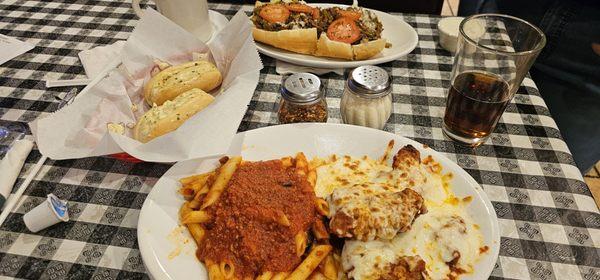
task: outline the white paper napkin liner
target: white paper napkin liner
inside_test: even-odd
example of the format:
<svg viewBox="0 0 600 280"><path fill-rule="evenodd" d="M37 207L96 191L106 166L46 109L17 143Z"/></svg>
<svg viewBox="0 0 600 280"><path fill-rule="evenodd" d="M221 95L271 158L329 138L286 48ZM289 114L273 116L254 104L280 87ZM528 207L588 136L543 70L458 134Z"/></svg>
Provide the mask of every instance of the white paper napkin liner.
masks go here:
<svg viewBox="0 0 600 280"><path fill-rule="evenodd" d="M126 41L121 40L112 44L101 46L96 47L86 50L84 50L78 53L81 63L84 68L86 74L88 78L92 79L102 72L105 66L115 57L119 56L124 45Z"/></svg>
<svg viewBox="0 0 600 280"><path fill-rule="evenodd" d="M312 73L316 75L321 75L332 72L340 75L344 75L344 68L332 68L334 69L318 68L298 65L279 60L276 60L276 72L281 75L285 75L290 74L307 72Z"/></svg>
<svg viewBox="0 0 600 280"><path fill-rule="evenodd" d="M31 43L19 40L15 38L1 34L0 35L0 65L17 57L27 52L35 47L35 45Z"/></svg>
<svg viewBox="0 0 600 280"><path fill-rule="evenodd" d="M10 148L3 158L0 161L0 188L3 188L0 191L6 200L10 194L15 182L19 175L25 161L32 149L34 145L33 141L27 137L26 138L14 141Z"/></svg>
<svg viewBox="0 0 600 280"><path fill-rule="evenodd" d="M217 34L210 47L216 64L224 74L224 81L215 101L199 114L195 115L177 130L143 144L125 136L106 133L106 122L122 123L133 123L145 110L140 110L134 113L131 109L132 103L144 108L143 101L139 93L156 58L175 65L190 60L193 52L205 51L209 48L190 34L152 9L148 9L124 46L121 56L123 63L122 67L111 72L109 76L80 96L69 106L58 112L30 124L41 152L53 159L66 159L111 154L124 151L142 160L162 162L170 162L225 153L229 146L229 142L235 134L258 82L259 70L263 67L251 37L251 27L246 15L242 11L238 12L226 27ZM227 46L227 51L217 50L220 46Z"/></svg>

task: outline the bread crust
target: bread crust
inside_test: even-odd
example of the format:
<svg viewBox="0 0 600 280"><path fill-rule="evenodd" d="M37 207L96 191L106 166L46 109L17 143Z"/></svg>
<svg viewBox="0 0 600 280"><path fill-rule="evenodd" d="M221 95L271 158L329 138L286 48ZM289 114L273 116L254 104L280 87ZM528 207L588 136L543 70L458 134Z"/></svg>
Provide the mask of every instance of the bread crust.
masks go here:
<svg viewBox="0 0 600 280"><path fill-rule="evenodd" d="M380 53L385 48L386 42L384 38L354 45L329 39L324 32L317 40L317 28L284 30L278 31L267 31L254 27L253 34L255 40L275 47L298 53L326 57L339 58L349 60L364 60L372 57Z"/></svg>
<svg viewBox="0 0 600 280"><path fill-rule="evenodd" d="M150 79L144 87L143 91L146 102L150 105L161 105L167 101L172 100L181 94L194 88L200 89L204 91L210 91L218 87L222 81L222 76L216 66L210 62L203 60L199 60L181 64L181 65L172 66L160 72Z"/></svg>
<svg viewBox="0 0 600 280"><path fill-rule="evenodd" d="M261 42L279 48L298 53L326 57L339 58L349 60L364 60L376 55L384 49L387 41L383 38L376 40L354 45L347 43L335 41L328 38L325 32L318 36L316 28L297 29L274 31L268 31L253 27L253 36L256 41ZM260 1L255 1L255 8L267 4Z"/></svg>
<svg viewBox="0 0 600 280"><path fill-rule="evenodd" d="M386 40L382 38L377 40L367 42L352 46L354 58L356 60L362 60L370 58L378 54L385 48L386 44Z"/></svg>
<svg viewBox="0 0 600 280"><path fill-rule="evenodd" d="M255 27L253 30L253 36L255 40L275 47L298 53L307 54L313 54L317 48L317 28L271 31L262 30Z"/></svg>
<svg viewBox="0 0 600 280"><path fill-rule="evenodd" d="M313 53L317 56L323 56L327 57L340 58L350 60L354 59L352 47L350 44L336 41L330 40L326 34L322 33L318 41L317 45L317 49L315 53Z"/></svg>
<svg viewBox="0 0 600 280"><path fill-rule="evenodd" d="M149 110L138 120L133 133L134 138L143 143L145 143L157 137L175 130L185 122L186 120L206 107L215 100L213 96L199 89L195 88L181 94L171 101L167 101L162 105L153 107Z"/></svg>

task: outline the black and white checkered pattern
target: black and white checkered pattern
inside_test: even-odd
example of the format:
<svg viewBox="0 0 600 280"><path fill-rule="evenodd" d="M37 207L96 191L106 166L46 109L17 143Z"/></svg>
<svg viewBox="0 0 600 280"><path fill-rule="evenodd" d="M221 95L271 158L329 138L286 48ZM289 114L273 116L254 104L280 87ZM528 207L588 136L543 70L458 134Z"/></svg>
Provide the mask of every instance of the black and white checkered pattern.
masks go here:
<svg viewBox="0 0 600 280"><path fill-rule="evenodd" d="M482 186L492 201L499 218L502 238L500 255L492 278L579 279L600 279L600 214L580 173L574 165L571 155L533 82L527 78L508 108L491 139L484 145L475 149L462 147L443 137L441 126L452 61L450 54L437 46L436 16L404 15L400 17L416 28L420 40L416 49L404 58L381 65L393 75L394 112L385 130L417 140L443 153L468 171ZM0 276L34 279L128 279L147 278L137 246L136 227L140 208L151 187L171 165L147 163L134 164L105 157L96 157L77 160L48 161L37 176L14 212L0 229ZM29 52L0 66L0 126L19 129L22 124L54 111L58 101L69 89L46 90L43 81L47 79L83 78L84 71L77 57L79 51L125 39L137 22L129 1L107 0L72 0L68 1L20 0L2 0L0 4L0 33L33 43L37 46ZM265 66L260 77L260 82L239 130L243 131L275 124L281 77L275 74L275 60L262 56ZM51 192L69 201L71 220L35 234L28 232L22 221L22 215L39 203ZM339 103L343 88L344 77L332 74L322 76L330 109L330 122L340 122ZM219 4L211 7L229 18L241 7ZM34 162L41 157L35 150L30 156L17 184L21 182Z"/></svg>

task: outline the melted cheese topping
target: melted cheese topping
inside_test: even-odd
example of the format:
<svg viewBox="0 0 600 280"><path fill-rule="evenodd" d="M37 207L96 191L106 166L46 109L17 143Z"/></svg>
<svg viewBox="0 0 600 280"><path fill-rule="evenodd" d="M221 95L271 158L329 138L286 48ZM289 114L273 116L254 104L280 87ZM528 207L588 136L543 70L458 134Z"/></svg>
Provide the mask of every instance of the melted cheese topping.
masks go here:
<svg viewBox="0 0 600 280"><path fill-rule="evenodd" d="M317 169L317 180L315 190L316 197L327 198L336 188L362 184L367 183L376 183L380 186L395 192L403 190L405 188L411 188L423 196L427 207L443 204L448 198L450 192L448 184L443 181L444 176L439 173L434 173L429 170L427 165L414 166L407 170L395 170L386 164L368 157L357 158L357 157L344 156L342 157L335 157L325 160L316 160L321 161L320 165Z"/></svg>
<svg viewBox="0 0 600 280"><path fill-rule="evenodd" d="M398 234L392 241L372 241L368 242L354 241L346 241L343 251L342 258L344 270L349 271L348 277L356 279L370 279L376 277L379 269L383 268L385 264L395 261L399 256L419 256L425 261L427 274L432 279L448 279L452 273L451 269L447 263L453 261L456 256L460 256L455 266L468 273L473 271L473 266L479 257L479 250L483 245L482 237L477 227L465 212L463 207L452 207L446 204L445 206L432 208L428 213L420 216L416 219L411 230L407 232Z"/></svg>
<svg viewBox="0 0 600 280"><path fill-rule="evenodd" d="M391 191L400 191L406 188L412 188L424 198L428 212L417 217L409 231L397 234L392 240L386 241L376 240L367 242L346 240L342 255L342 264L350 279L377 279L385 265L405 256L419 256L425 261L427 275L432 279L447 279L455 275L457 270L467 273L471 272L480 255L480 250L483 246L483 239L478 227L466 211L466 207L471 200L467 198L463 199L455 197L448 183L451 175L442 175L440 165L430 159L422 161L424 163L398 169L393 169L388 165L367 157L359 158L345 156L322 161L317 170L317 181L315 189L317 196L327 198L330 204L332 215L336 210L335 205L332 201L331 193L337 188L362 184L370 187L372 192ZM460 256L452 268L449 264L458 256Z"/></svg>
<svg viewBox="0 0 600 280"><path fill-rule="evenodd" d="M394 238L398 231L404 231L410 229L410 225L415 217L419 214L423 201L420 195L414 191L408 190L401 192L391 191L390 185L374 183L367 182L362 184L348 187L338 188L331 194L331 198L329 203L330 209L330 217L339 212L345 217L349 217L352 222L352 231L345 230L336 219L340 218L339 216L333 218L330 224L330 230L340 236L353 236L353 239L361 240L365 241L369 240L382 239L388 240ZM351 231L352 235L347 235Z"/></svg>
<svg viewBox="0 0 600 280"><path fill-rule="evenodd" d="M342 266L345 271L349 271L348 276L349 279L375 279L378 273L387 263L391 263L395 261L397 257L391 242L377 240L368 242L356 241L346 241L342 253Z"/></svg>
<svg viewBox="0 0 600 280"><path fill-rule="evenodd" d="M368 28L369 30L374 31L377 29L377 22L376 24L377 17L374 13L368 10L364 9L362 9L362 15L360 19L364 26Z"/></svg>
<svg viewBox="0 0 600 280"><path fill-rule="evenodd" d="M389 166L367 157L359 158L349 157L351 156L337 157L334 156L328 159L322 160L323 164L317 168L317 180L315 190L316 197L326 198L332 193L335 188L356 185L368 182L382 174L390 172L393 169Z"/></svg>

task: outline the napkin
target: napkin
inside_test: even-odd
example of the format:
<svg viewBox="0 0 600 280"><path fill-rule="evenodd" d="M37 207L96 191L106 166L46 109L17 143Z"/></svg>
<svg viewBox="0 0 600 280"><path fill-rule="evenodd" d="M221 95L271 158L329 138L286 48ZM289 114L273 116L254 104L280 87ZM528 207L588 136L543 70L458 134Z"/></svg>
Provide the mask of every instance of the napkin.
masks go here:
<svg viewBox="0 0 600 280"><path fill-rule="evenodd" d="M340 75L344 75L344 68L331 69L319 68L304 66L293 64L279 60L276 60L276 72L281 75L291 74L298 73L307 72L312 73L316 75L321 75L332 72Z"/></svg>
<svg viewBox="0 0 600 280"><path fill-rule="evenodd" d="M32 44L15 39L15 38L0 34L0 65L36 47Z"/></svg>
<svg viewBox="0 0 600 280"><path fill-rule="evenodd" d="M219 156L226 152L238 128L257 85L262 64L251 34L252 28L244 11L239 11L224 28L215 34L213 39L207 44L154 10L148 8L126 42L117 58L121 63L104 78L84 91L69 105L57 112L29 124L41 154L53 159L70 159L113 154L124 152L143 161L160 162L172 162L203 157ZM176 130L145 143L133 140L131 128L149 108L143 99L142 90L158 60L174 65L192 61L195 53L208 53L209 60L213 61L224 77L220 88L212 92L216 100L199 113L194 115ZM128 126L124 134L109 132L107 128L110 123Z"/></svg>
<svg viewBox="0 0 600 280"><path fill-rule="evenodd" d="M99 46L88 50L81 51L78 55L83 66L86 74L88 78L92 79L102 72L105 66L114 58L119 56L124 45L126 41L118 41L112 44L103 46Z"/></svg>
<svg viewBox="0 0 600 280"><path fill-rule="evenodd" d="M101 73L104 69L115 57L119 57L121 51L126 41L118 41L112 44L104 46L100 46L87 50L81 51L78 55L86 73L87 79L54 80L46 80L46 88L88 85L91 81L91 80Z"/></svg>
<svg viewBox="0 0 600 280"><path fill-rule="evenodd" d="M33 146L33 141L29 139L26 138L17 140L12 144L12 146L0 163L0 208L1 208L11 192L14 184L21 170L23 165Z"/></svg>

